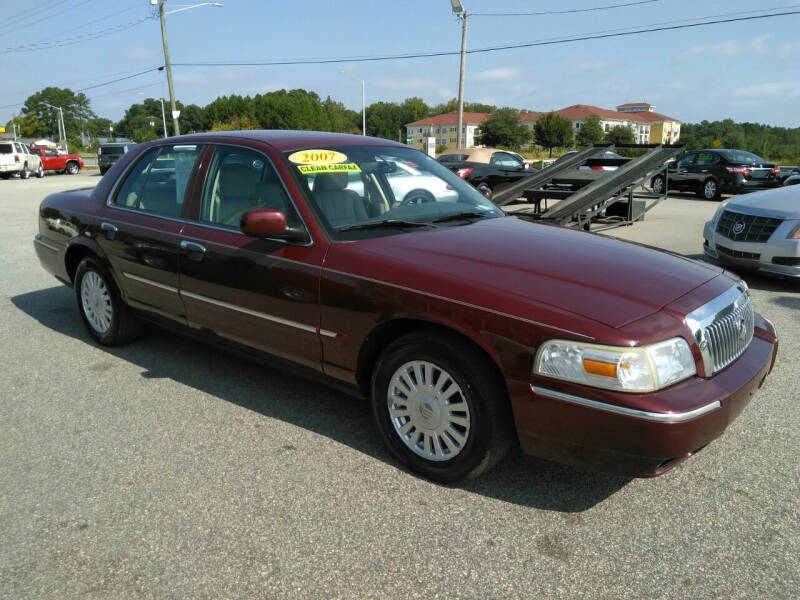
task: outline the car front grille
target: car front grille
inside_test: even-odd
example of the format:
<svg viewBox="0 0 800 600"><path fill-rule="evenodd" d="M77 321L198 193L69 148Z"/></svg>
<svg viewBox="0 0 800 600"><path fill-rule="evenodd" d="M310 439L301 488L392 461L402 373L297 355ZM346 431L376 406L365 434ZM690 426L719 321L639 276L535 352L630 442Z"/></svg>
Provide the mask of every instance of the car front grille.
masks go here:
<svg viewBox="0 0 800 600"><path fill-rule="evenodd" d="M744 283L731 288L721 295L687 315L687 324L691 327L699 345L704 362L706 374L711 376L732 363L743 354L753 338L754 326L754 313L751 299Z"/></svg>
<svg viewBox="0 0 800 600"><path fill-rule="evenodd" d="M761 255L758 253L752 253L734 250L718 244L716 246L717 251L723 254L736 258L755 260L759 260Z"/></svg>
<svg viewBox="0 0 800 600"><path fill-rule="evenodd" d="M725 237L736 241L766 243L777 227L781 224L782 220L772 218L743 214L726 210L722 214L717 225L716 232Z"/></svg>

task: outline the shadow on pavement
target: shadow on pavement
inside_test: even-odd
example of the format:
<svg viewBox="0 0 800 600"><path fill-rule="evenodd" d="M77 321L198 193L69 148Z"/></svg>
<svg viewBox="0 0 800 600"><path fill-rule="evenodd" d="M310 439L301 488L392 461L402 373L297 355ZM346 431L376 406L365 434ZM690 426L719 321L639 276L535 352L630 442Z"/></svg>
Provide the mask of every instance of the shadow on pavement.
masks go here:
<svg viewBox="0 0 800 600"><path fill-rule="evenodd" d="M398 464L385 448L374 425L368 403L315 382L246 360L161 329L153 327L145 338L136 343L119 347L95 346L114 356L139 366L144 378L167 378L269 417L278 419L317 433L392 465ZM629 478L590 472L523 455L517 450L484 476L461 485L461 489L516 504L547 510L578 512L586 510L608 497L629 482ZM94 344L84 329L75 305L74 293L65 285L14 296L11 300L15 306L53 331Z"/></svg>

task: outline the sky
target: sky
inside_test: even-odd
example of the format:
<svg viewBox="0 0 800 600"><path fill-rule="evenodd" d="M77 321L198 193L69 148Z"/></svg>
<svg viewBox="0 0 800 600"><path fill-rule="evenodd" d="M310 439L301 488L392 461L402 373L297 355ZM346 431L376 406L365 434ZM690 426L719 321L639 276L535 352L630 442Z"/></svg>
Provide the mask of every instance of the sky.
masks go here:
<svg viewBox="0 0 800 600"><path fill-rule="evenodd" d="M546 112L574 104L590 104L612 109L623 102L650 102L658 111L687 123L728 118L792 127L800 127L800 14L773 18L467 55L465 100ZM99 85L164 65L160 28L148 0L23 0L0 0L0 124L10 119L29 95L50 85L85 91L96 114L118 121L128 106L148 97L168 97L164 71L153 71L109 85ZM220 0L224 7L203 6L166 17L172 63L331 58L460 50L461 28L447 0ZM222 94L250 95L281 89L303 88L334 99L355 110L361 110L361 80L365 83L367 104L419 96L432 105L457 96L460 58L456 55L383 61L279 66L173 66L176 96L181 102L204 105ZM468 15L468 49L536 41L762 9L800 10L800 0L659 0L608 10L554 15L487 17L478 13L570 10L628 3L633 0L461 0ZM192 4L191 0L167 0L168 11ZM20 14L21 5L29 6L29 14Z"/></svg>

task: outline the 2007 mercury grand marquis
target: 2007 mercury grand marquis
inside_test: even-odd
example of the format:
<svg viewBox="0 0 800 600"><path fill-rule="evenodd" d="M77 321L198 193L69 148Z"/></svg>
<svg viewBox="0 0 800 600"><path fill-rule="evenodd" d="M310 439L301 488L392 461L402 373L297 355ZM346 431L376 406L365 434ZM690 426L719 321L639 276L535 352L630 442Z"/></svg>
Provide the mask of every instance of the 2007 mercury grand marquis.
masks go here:
<svg viewBox="0 0 800 600"><path fill-rule="evenodd" d="M386 140L315 132L254 131L190 135L142 144L121 158L94 189L54 194L42 201L35 249L44 268L75 289L78 308L89 334L101 344L119 344L135 337L141 319L163 323L262 357L283 361L370 398L379 432L398 459L425 477L451 481L487 470L517 441L528 453L591 468L639 476L662 474L716 438L741 411L771 369L778 347L773 325L754 312L747 288L740 279L714 266L589 233L530 222L504 213L473 188L423 153Z"/></svg>

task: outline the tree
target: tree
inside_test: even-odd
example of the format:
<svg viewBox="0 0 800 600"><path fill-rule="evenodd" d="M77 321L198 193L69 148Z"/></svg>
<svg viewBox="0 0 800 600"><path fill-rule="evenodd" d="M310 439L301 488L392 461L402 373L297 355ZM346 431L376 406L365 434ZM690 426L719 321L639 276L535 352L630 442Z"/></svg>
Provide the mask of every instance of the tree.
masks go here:
<svg viewBox="0 0 800 600"><path fill-rule="evenodd" d="M615 125L609 129L605 137L605 141L612 144L621 146L633 144L635 143L635 136L633 130L628 125Z"/></svg>
<svg viewBox="0 0 800 600"><path fill-rule="evenodd" d="M603 142L604 132L598 115L589 115L582 123L576 134L575 145L582 146L589 146Z"/></svg>
<svg viewBox="0 0 800 600"><path fill-rule="evenodd" d="M67 138L74 138L78 137L82 127L82 122L95 117L95 113L91 110L89 99L82 93L76 93L67 88L48 87L28 97L22 108L22 115L26 117L32 116L44 126L32 131L33 137L50 136L57 139L59 129L58 125L59 111L46 104L63 108L63 117Z"/></svg>
<svg viewBox="0 0 800 600"><path fill-rule="evenodd" d="M194 104L191 104L184 107L181 112L180 118L181 130L187 133L192 133L208 131L210 126L204 109Z"/></svg>
<svg viewBox="0 0 800 600"><path fill-rule="evenodd" d="M536 121L534 127L534 134L536 143L541 146L548 149L551 157L553 148L558 147L562 148L571 146L573 141L573 133L571 120L551 112L539 117Z"/></svg>
<svg viewBox="0 0 800 600"><path fill-rule="evenodd" d="M393 102L377 102L368 106L366 114L367 126L367 130L370 135L397 141L401 128L406 124L403 120L403 110L401 106Z"/></svg>
<svg viewBox="0 0 800 600"><path fill-rule="evenodd" d="M258 127L257 123L247 115L233 115L231 118L224 122L216 122L211 126L211 131L223 131L246 130L257 129Z"/></svg>
<svg viewBox="0 0 800 600"><path fill-rule="evenodd" d="M164 131L161 107L161 100L156 98L147 98L140 103L131 105L125 112L124 116L114 127L114 136L126 136L136 142L141 142L164 137ZM183 111L183 106L180 102L176 102L177 109ZM169 136L171 120L168 120L167 132Z"/></svg>
<svg viewBox="0 0 800 600"><path fill-rule="evenodd" d="M13 118L6 124L6 130L11 131L14 123L18 130L18 134L22 137L41 137L47 134L47 125L38 119L35 114L31 114L24 116L20 115Z"/></svg>
<svg viewBox="0 0 800 600"><path fill-rule="evenodd" d="M486 146L498 146L518 148L529 142L531 138L530 129L519 121L517 111L509 108L503 108L495 111L481 125L476 141L480 144Z"/></svg>

